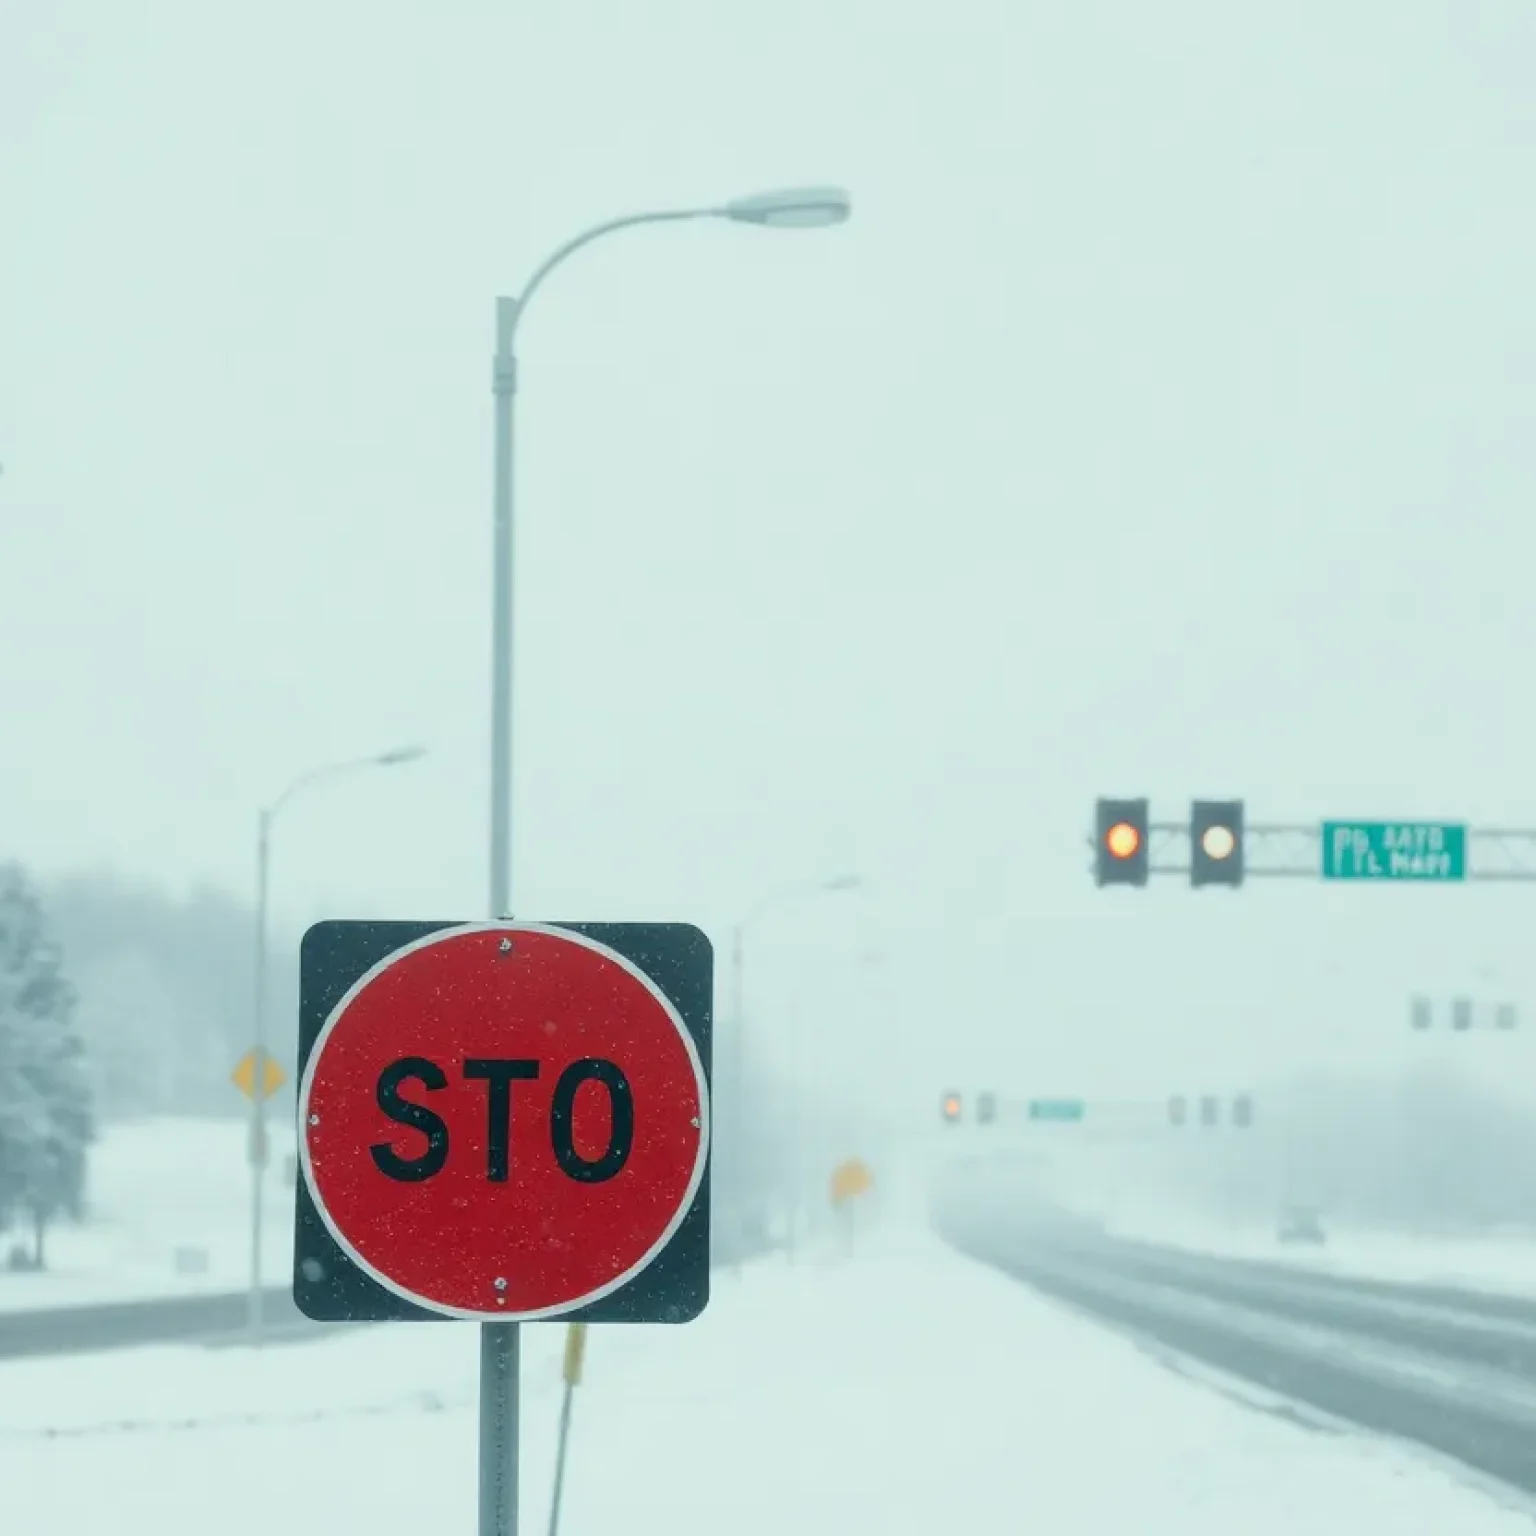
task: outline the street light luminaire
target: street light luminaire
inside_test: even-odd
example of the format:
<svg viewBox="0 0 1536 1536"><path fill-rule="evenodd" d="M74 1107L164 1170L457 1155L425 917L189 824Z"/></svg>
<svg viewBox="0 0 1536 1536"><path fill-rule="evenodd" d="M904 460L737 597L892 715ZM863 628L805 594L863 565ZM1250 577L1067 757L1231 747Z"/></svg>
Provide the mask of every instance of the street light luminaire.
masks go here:
<svg viewBox="0 0 1536 1536"><path fill-rule="evenodd" d="M400 765L420 760L427 755L427 748L416 745L396 749L379 755L374 762L379 766L391 766Z"/></svg>
<svg viewBox="0 0 1536 1536"><path fill-rule="evenodd" d="M851 196L845 189L829 186L777 189L734 199L721 210L723 216L735 222L782 228L810 228L831 226L846 222L851 216Z"/></svg>

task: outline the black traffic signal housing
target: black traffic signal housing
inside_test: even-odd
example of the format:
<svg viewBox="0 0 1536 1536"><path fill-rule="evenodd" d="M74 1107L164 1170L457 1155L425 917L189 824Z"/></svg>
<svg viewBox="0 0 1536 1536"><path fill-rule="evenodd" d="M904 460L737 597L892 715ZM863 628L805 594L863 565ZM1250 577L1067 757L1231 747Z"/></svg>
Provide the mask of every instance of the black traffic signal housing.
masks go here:
<svg viewBox="0 0 1536 1536"><path fill-rule="evenodd" d="M1149 812L1147 799L1113 799L1100 797L1096 803L1095 830L1095 879L1098 886L1118 884L1146 886L1149 874Z"/></svg>
<svg viewBox="0 0 1536 1536"><path fill-rule="evenodd" d="M1191 803L1190 826L1191 854L1190 870L1192 886L1226 885L1234 888L1243 884L1245 863L1244 804L1241 800L1222 801L1196 800Z"/></svg>
<svg viewBox="0 0 1536 1536"><path fill-rule="evenodd" d="M944 1120L948 1123L955 1124L960 1122L962 1114L962 1099L958 1093L950 1092L945 1095L942 1102L942 1111Z"/></svg>
<svg viewBox="0 0 1536 1536"><path fill-rule="evenodd" d="M1254 1108L1252 1098L1248 1093L1234 1097L1231 1108L1232 1125L1239 1129L1250 1129L1254 1120Z"/></svg>
<svg viewBox="0 0 1536 1536"><path fill-rule="evenodd" d="M1168 1116L1170 1124L1178 1129L1186 1125L1188 1117L1188 1107L1186 1098L1181 1095L1171 1096L1168 1102Z"/></svg>
<svg viewBox="0 0 1536 1536"><path fill-rule="evenodd" d="M978 1095L977 1102L976 1116L978 1124L990 1124L995 1121L997 1106L995 1093L985 1092Z"/></svg>
<svg viewBox="0 0 1536 1536"><path fill-rule="evenodd" d="M1219 1123L1220 1113L1220 1100L1212 1094L1201 1097L1200 1106L1200 1117L1202 1125L1208 1127L1214 1127Z"/></svg>

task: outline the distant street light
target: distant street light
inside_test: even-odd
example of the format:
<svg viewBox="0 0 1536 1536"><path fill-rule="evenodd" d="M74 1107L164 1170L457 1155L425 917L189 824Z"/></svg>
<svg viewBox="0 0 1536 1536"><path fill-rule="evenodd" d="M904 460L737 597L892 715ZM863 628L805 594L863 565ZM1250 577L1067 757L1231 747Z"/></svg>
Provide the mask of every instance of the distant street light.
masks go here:
<svg viewBox="0 0 1536 1536"><path fill-rule="evenodd" d="M736 1065L740 1067L744 1014L744 944L746 931L763 917L786 905L795 904L823 893L841 893L862 888L863 880L857 874L845 874L808 886L781 891L764 900L745 917L737 922L732 931L732 1017L734 1032Z"/></svg>
<svg viewBox="0 0 1536 1536"><path fill-rule="evenodd" d="M842 874L812 885L781 891L765 899L733 926L731 951L732 999L728 1045L729 1068L725 1076L735 1097L738 1115L745 1100L745 1063L746 1023L744 1000L744 949L747 930L762 918L786 906L797 904L822 894L835 894L861 889L864 883L857 874ZM732 1266L739 1272L741 1262L739 1253Z"/></svg>
<svg viewBox="0 0 1536 1536"><path fill-rule="evenodd" d="M268 965L268 911L271 827L279 810L297 794L322 780L367 769L393 767L417 761L426 755L425 747L407 746L372 756L329 764L305 773L290 783L258 816L257 887L255 946L253 1080L249 1153L252 1175L250 1266L247 1321L252 1343L259 1343L262 1325L262 1200L266 1153L265 1097L266 1026L266 985Z"/></svg>

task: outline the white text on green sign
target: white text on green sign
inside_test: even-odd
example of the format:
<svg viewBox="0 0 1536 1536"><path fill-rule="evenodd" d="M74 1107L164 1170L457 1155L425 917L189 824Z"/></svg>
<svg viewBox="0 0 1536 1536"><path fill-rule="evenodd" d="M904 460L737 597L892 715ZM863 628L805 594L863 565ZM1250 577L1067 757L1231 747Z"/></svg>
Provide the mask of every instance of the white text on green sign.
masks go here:
<svg viewBox="0 0 1536 1536"><path fill-rule="evenodd" d="M1077 1122L1084 1118L1085 1106L1082 1100L1038 1099L1029 1101L1028 1111L1030 1120L1037 1121Z"/></svg>
<svg viewBox="0 0 1536 1536"><path fill-rule="evenodd" d="M1322 877L1326 879L1355 880L1457 881L1466 879L1466 852L1467 830L1465 824L1445 822L1396 822L1326 821L1322 823Z"/></svg>

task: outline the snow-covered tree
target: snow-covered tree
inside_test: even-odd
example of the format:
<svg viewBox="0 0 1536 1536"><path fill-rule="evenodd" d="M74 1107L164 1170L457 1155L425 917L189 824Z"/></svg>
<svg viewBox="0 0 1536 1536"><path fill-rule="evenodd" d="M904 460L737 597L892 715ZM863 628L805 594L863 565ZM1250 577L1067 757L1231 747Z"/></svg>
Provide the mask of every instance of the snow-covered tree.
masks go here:
<svg viewBox="0 0 1536 1536"><path fill-rule="evenodd" d="M75 995L64 973L61 952L48 933L40 902L24 870L17 864L0 864L0 1227L22 1218L31 1222L36 1266L43 1265L45 1229L61 1214L79 1215L84 1193L87 1149L94 1138L94 1120L82 1043L74 1021Z"/></svg>

